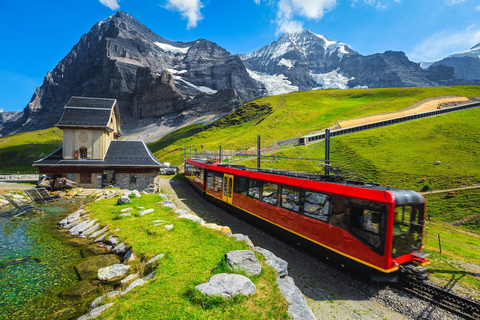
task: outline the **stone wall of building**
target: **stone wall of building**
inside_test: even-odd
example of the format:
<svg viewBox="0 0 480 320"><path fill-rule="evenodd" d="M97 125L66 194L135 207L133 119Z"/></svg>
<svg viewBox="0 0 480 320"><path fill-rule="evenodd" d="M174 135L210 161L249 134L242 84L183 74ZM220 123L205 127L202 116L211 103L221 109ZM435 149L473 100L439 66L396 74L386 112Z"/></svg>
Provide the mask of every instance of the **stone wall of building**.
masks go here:
<svg viewBox="0 0 480 320"><path fill-rule="evenodd" d="M157 175L155 174L132 174L116 173L116 180L115 182L117 187L122 189L137 190L144 190L149 188L149 186L154 188L156 191L157 187L156 184L155 179ZM134 177L131 176L136 176Z"/></svg>

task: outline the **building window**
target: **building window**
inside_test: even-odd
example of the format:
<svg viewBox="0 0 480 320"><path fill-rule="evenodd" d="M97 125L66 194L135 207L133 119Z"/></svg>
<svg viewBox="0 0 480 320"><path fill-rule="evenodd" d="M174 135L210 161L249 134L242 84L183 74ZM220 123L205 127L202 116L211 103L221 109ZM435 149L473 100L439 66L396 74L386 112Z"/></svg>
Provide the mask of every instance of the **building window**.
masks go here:
<svg viewBox="0 0 480 320"><path fill-rule="evenodd" d="M299 190L291 188L286 187L282 187L281 202L281 207L295 212L299 212L299 202L300 194Z"/></svg>
<svg viewBox="0 0 480 320"><path fill-rule="evenodd" d="M130 179L129 183L132 184L136 184L137 182L137 176L133 174L130 175Z"/></svg>
<svg viewBox="0 0 480 320"><path fill-rule="evenodd" d="M92 175L91 173L80 173L80 183L91 183L91 179Z"/></svg>
<svg viewBox="0 0 480 320"><path fill-rule="evenodd" d="M83 159L87 159L87 148L83 146L79 149L80 153L80 158Z"/></svg>

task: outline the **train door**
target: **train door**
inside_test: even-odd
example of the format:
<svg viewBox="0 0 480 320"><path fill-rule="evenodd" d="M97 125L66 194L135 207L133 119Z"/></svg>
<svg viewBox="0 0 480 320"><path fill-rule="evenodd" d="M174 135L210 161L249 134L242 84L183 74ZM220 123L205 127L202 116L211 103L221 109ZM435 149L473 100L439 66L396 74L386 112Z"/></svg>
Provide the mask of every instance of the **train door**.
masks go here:
<svg viewBox="0 0 480 320"><path fill-rule="evenodd" d="M223 201L227 203L232 204L233 189L234 175L224 174L223 181L223 188L222 197Z"/></svg>

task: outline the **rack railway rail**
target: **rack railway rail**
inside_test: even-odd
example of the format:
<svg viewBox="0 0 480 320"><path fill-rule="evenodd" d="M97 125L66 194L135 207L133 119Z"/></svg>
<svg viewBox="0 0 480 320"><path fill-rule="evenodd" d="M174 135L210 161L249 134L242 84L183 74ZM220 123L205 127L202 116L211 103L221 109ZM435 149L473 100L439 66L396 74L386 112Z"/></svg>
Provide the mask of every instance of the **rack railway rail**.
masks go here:
<svg viewBox="0 0 480 320"><path fill-rule="evenodd" d="M414 279L404 279L402 282L392 284L397 288L406 291L442 308L469 320L476 320L480 319L480 301L472 298L466 298L454 292L449 291L447 288L441 287L427 281L422 282Z"/></svg>

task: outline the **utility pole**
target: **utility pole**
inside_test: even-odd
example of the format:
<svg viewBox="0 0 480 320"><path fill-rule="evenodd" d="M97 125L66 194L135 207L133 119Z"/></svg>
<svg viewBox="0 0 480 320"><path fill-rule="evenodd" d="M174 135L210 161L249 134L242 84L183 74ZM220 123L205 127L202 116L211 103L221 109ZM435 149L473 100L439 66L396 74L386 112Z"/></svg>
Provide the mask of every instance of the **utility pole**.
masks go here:
<svg viewBox="0 0 480 320"><path fill-rule="evenodd" d="M257 135L257 169L260 169L261 167L260 163L261 155L261 139L260 135Z"/></svg>
<svg viewBox="0 0 480 320"><path fill-rule="evenodd" d="M186 161L186 146L184 146L184 164Z"/></svg>
<svg viewBox="0 0 480 320"><path fill-rule="evenodd" d="M190 160L192 157L192 146L190 146Z"/></svg>
<svg viewBox="0 0 480 320"><path fill-rule="evenodd" d="M220 144L219 149L219 163L222 163L222 148Z"/></svg>
<svg viewBox="0 0 480 320"><path fill-rule="evenodd" d="M330 131L331 130L327 129L325 131L325 175L329 175L330 167Z"/></svg>

